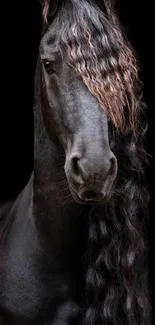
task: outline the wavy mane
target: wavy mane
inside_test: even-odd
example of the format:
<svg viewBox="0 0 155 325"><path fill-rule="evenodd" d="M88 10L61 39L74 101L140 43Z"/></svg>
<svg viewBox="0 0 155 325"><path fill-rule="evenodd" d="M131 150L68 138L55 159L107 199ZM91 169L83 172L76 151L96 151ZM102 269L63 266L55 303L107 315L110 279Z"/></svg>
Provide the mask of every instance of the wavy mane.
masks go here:
<svg viewBox="0 0 155 325"><path fill-rule="evenodd" d="M145 170L147 163L147 157L144 140L146 136L147 124L144 118L145 112L145 106L142 101L142 90L138 72L138 64L133 50L126 39L110 1L98 1L102 6L97 5L95 1L81 0L66 0L61 3L60 11L54 21L59 27L59 46L67 51L70 64L91 92L98 100L101 107L110 119L109 128L110 145L118 161L118 176L110 200L101 208L92 208L89 218L90 223L89 228L88 270L86 276L86 307L84 311L83 325L151 325L151 313L148 276L148 254L149 250L147 242L148 210L149 197L145 177ZM47 0L43 2L43 17L47 22L51 2Z"/></svg>

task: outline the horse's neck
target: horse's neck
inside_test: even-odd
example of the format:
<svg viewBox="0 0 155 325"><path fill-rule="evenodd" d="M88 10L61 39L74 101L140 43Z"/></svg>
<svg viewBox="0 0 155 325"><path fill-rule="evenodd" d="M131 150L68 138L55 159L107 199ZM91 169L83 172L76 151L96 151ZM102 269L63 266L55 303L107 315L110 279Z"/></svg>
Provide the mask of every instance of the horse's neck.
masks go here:
<svg viewBox="0 0 155 325"><path fill-rule="evenodd" d="M42 103L41 98L41 85L39 75L39 69L36 76L35 92L36 96L34 108L35 136L34 172L34 182L33 186L34 198L34 211L36 224L40 233L49 241L49 246L52 238L52 245L56 245L58 250L64 253L65 247L75 247L80 242L80 238L85 230L84 229L84 218L85 212L84 208L74 202L70 193L64 171L64 156L61 150L49 139L44 126L41 111L41 107Z"/></svg>

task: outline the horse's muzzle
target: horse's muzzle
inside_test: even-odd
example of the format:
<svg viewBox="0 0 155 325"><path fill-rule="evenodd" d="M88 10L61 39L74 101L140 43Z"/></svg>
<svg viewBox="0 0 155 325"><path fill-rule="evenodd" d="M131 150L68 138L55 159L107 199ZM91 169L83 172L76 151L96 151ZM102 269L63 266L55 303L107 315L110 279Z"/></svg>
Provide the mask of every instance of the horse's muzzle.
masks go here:
<svg viewBox="0 0 155 325"><path fill-rule="evenodd" d="M86 157L81 157L80 152L75 152L70 155L66 160L65 166L65 170L69 185L70 189L74 199L80 203L91 204L98 203L102 202L109 193L111 189L115 179L117 175L117 160L113 153L109 150L108 154L105 156L98 155Z"/></svg>

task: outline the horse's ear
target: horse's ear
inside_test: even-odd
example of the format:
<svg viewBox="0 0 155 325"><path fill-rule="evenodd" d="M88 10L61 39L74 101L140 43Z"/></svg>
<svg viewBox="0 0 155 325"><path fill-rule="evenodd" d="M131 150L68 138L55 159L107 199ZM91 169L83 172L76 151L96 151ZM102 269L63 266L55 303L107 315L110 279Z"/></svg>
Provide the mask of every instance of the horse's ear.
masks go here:
<svg viewBox="0 0 155 325"><path fill-rule="evenodd" d="M41 4L42 12L43 22L47 24L48 23L48 19L52 16L53 16L62 0L40 0Z"/></svg>

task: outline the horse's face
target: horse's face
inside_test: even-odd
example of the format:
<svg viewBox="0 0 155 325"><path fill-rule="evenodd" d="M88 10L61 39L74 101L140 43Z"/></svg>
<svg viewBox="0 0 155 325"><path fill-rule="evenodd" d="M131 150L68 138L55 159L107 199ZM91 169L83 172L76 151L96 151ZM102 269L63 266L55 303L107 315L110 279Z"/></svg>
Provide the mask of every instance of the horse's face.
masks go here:
<svg viewBox="0 0 155 325"><path fill-rule="evenodd" d="M67 54L61 54L57 48L54 41L53 28L50 28L41 41L40 50L40 54L42 65L42 76L44 84L44 99L46 103L43 108L44 123L49 136L52 140L56 137L63 147L66 157L65 165L64 167L70 190L75 200L81 203L86 203L101 202L109 193L117 174L117 161L109 146L108 131L108 124L107 117L103 110L94 96L90 93L85 85L82 81L76 74L73 68L68 64Z"/></svg>

